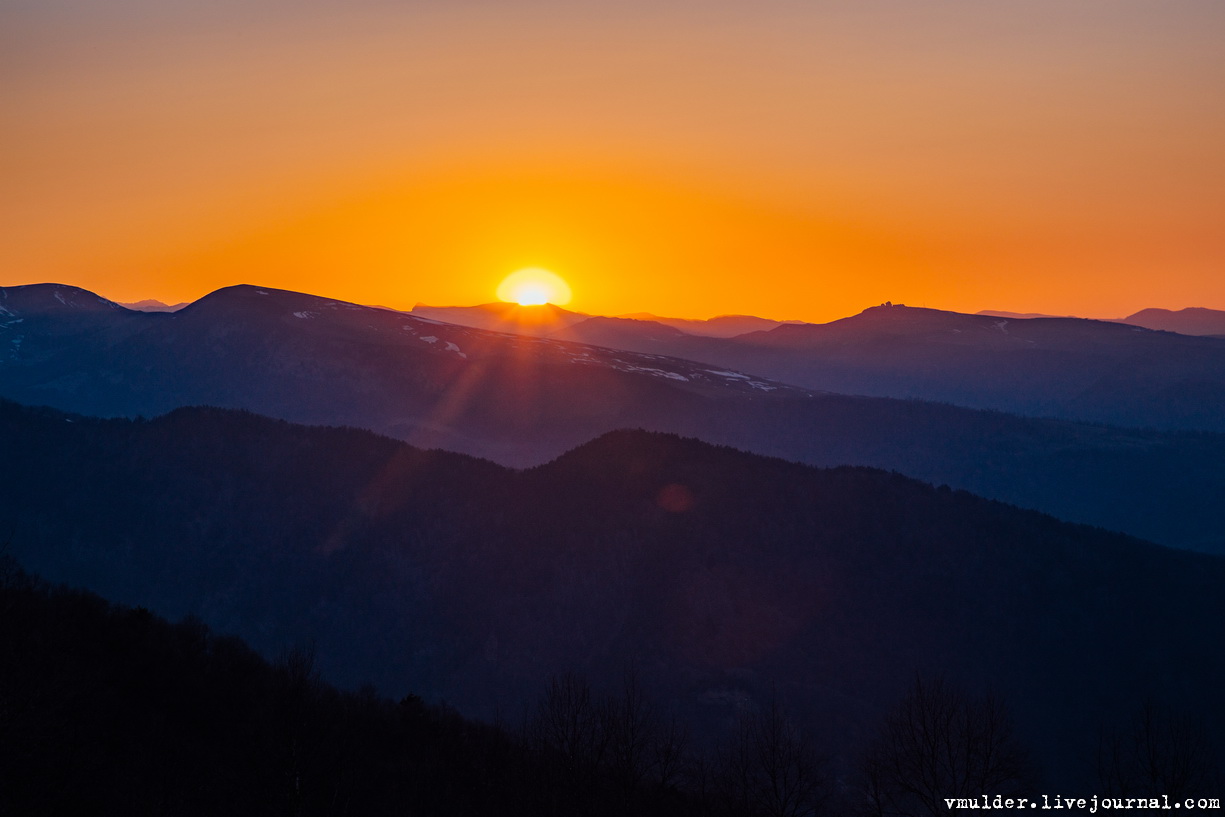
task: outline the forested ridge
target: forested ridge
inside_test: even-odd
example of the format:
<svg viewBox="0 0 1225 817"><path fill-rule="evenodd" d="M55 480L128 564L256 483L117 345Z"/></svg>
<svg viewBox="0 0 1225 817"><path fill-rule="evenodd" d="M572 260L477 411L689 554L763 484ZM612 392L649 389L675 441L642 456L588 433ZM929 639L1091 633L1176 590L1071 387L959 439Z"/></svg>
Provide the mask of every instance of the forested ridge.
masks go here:
<svg viewBox="0 0 1225 817"><path fill-rule="evenodd" d="M216 634L193 616L172 624L145 609L111 605L92 593L49 585L25 573L5 554L0 566L0 814L187 815L675 815L697 817L816 817L820 815L943 814L947 797L1035 796L1044 784L1040 760L1019 740L1006 701L969 695L943 678L918 679L885 717L869 725L873 739L844 763L817 750L818 742L776 696L740 714L734 727L716 741L696 741L688 725L643 689L632 666L602 692L572 672L556 676L515 719L489 724L466 719L445 704L430 705L411 694L393 702L372 689L343 692L319 679L312 647L297 647L268 662L238 638ZM1215 743L1202 725L1148 704L1134 718L1100 731L1092 791L1115 796L1203 796L1221 783Z"/></svg>
<svg viewBox="0 0 1225 817"><path fill-rule="evenodd" d="M696 744L714 744L734 733L740 715L781 702L820 754L846 770L871 742L874 728L918 678L944 678L974 700L991 695L1007 703L1020 741L1055 782L1091 781L1100 728L1127 722L1145 701L1182 710L1211 730L1220 720L1223 560L1159 547L881 471L858 468L818 469L668 435L628 431L607 435L537 469L514 471L470 457L418 449L356 429L309 428L234 411L188 408L154 420L98 420L6 404L7 466L0 476L2 520L12 553L31 571L176 620L190 614L218 632L236 633L267 657L313 642L320 677L353 691L367 683L396 701L411 694L487 721L521 718L553 680L572 672L604 695L632 665L644 693L687 725Z"/></svg>

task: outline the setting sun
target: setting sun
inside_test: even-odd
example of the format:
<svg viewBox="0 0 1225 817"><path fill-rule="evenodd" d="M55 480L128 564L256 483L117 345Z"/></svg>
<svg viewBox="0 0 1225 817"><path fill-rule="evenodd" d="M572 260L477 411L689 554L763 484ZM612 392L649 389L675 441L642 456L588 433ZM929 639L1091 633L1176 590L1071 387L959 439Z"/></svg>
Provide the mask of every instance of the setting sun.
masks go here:
<svg viewBox="0 0 1225 817"><path fill-rule="evenodd" d="M571 300L571 288L561 277L550 271L539 268L526 268L517 271L506 277L497 288L497 297L503 301L512 302L525 306L546 304L563 305Z"/></svg>

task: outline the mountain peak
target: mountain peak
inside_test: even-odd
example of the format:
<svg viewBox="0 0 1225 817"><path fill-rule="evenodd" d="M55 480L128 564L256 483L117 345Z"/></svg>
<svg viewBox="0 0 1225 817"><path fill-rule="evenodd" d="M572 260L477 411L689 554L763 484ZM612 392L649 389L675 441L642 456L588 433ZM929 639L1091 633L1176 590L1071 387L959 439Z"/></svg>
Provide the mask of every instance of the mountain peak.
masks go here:
<svg viewBox="0 0 1225 817"><path fill-rule="evenodd" d="M0 287L0 314L23 315L55 314L68 312L83 313L98 313L121 309L120 305L82 288L56 283L37 284L9 287Z"/></svg>
<svg viewBox="0 0 1225 817"><path fill-rule="evenodd" d="M237 284L219 288L209 293L200 299L197 303L207 300L233 300L267 296L271 295L282 296L302 296L303 293L249 284ZM308 297L318 297L316 296L304 296Z"/></svg>
<svg viewBox="0 0 1225 817"><path fill-rule="evenodd" d="M181 314L224 312L260 313L278 311L341 306L357 309L366 309L367 307L298 292L248 284L238 284L217 289L178 311Z"/></svg>
<svg viewBox="0 0 1225 817"><path fill-rule="evenodd" d="M952 315L962 314L933 308L908 306L901 303L884 302L878 305L865 308L856 317L869 316L888 319L911 318L919 316Z"/></svg>

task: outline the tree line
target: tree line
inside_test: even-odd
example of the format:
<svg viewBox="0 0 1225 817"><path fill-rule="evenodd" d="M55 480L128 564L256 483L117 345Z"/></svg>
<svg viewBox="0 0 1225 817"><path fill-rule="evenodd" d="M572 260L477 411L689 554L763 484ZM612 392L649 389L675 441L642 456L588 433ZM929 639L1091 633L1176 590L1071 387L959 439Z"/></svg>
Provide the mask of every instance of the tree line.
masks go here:
<svg viewBox="0 0 1225 817"><path fill-rule="evenodd" d="M290 650L269 663L237 639L213 634L198 618L169 623L144 610L111 605L90 593L51 587L4 560L0 568L0 815L256 813L274 815L672 815L700 817L816 817L820 815L947 815L944 798L1035 793L1041 781L1039 766L1022 745L1003 701L968 693L946 679L920 676L850 761L821 754L812 730L797 721L777 694L744 709L719 740L696 740L684 720L650 697L635 666L602 692L577 673L555 675L516 724L490 725L468 720L444 705L430 705L411 695L395 703L370 690L339 691L320 680L311 649ZM1130 724L1101 731L1094 792L1130 796L1199 796L1219 782L1210 739L1194 722L1147 703Z"/></svg>

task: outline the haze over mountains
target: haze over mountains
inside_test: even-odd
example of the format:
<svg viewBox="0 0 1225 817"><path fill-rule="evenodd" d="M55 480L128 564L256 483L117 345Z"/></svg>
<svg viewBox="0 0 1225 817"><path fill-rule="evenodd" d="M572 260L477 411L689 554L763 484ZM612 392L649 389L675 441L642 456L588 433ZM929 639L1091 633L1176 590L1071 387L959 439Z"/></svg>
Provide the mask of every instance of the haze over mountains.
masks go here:
<svg viewBox="0 0 1225 817"><path fill-rule="evenodd" d="M606 432L626 427L678 433L816 465L868 464L1177 547L1225 553L1225 508L1216 500L1225 490L1225 437L1214 433L1161 433L1011 416L932 403L818 393L691 361L468 328L302 294L246 286L223 289L174 314L131 312L82 290L51 285L0 290L1 324L0 397L97 416L155 416L186 404L242 408L297 422L363 427L422 445L470 453L510 465L537 465Z"/></svg>
<svg viewBox="0 0 1225 817"><path fill-rule="evenodd" d="M521 473L448 452L426 452L354 429L309 428L216 409L184 409L151 421L99 420L0 403L7 466L0 475L14 554L33 571L174 617L191 613L271 654L294 643L315 643L325 676L352 686L371 680L392 695L414 691L486 716L509 710L544 685L550 673L576 670L597 678L615 676L629 660L639 665L655 694L674 702L703 730L718 730L744 706L757 705L774 689L800 711L828 747L849 752L917 672L950 676L974 689L993 689L1008 702L1027 741L1062 775L1081 776L1091 765L1099 724L1125 722L1145 697L1201 714L1210 732L1222 726L1217 683L1225 661L1217 647L1225 633L1225 562L1066 523L880 471L851 468L820 470L665 435L623 431L601 437L544 466Z"/></svg>

